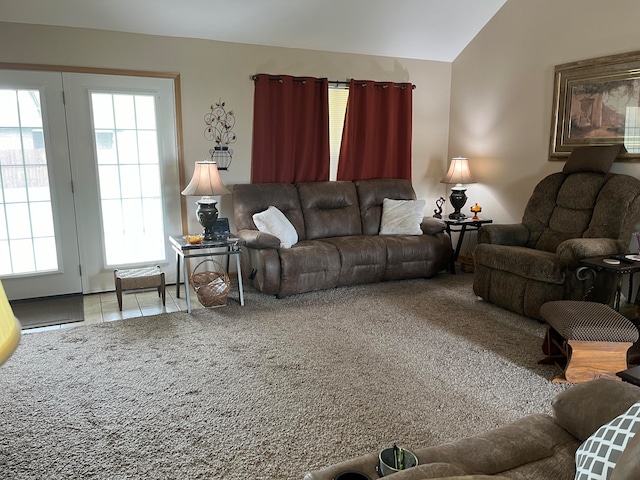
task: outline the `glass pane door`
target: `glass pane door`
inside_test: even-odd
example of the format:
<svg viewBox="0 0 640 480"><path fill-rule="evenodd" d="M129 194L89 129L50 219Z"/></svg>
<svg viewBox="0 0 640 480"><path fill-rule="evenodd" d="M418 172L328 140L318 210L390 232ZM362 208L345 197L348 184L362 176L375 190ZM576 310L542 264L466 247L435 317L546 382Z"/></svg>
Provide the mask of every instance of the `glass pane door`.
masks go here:
<svg viewBox="0 0 640 480"><path fill-rule="evenodd" d="M73 200L71 190L70 168L65 125L59 121L59 115L64 120L64 108L62 104L62 85L60 73L0 71L0 274L9 298L13 299L75 293L81 290L78 267L79 261L75 229Z"/></svg>
<svg viewBox="0 0 640 480"><path fill-rule="evenodd" d="M85 293L110 290L114 288L113 269L158 265L164 268L167 282L175 281L175 273L173 252L168 244L168 234L181 231L179 186L173 81L169 79L81 74L63 74L66 95L72 169L77 180L75 191L80 252L83 268L83 289Z"/></svg>
<svg viewBox="0 0 640 480"><path fill-rule="evenodd" d="M0 89L0 275L6 275L57 271L58 265L46 155L44 141L40 94L39 90Z"/></svg>
<svg viewBox="0 0 640 480"><path fill-rule="evenodd" d="M161 167L158 148L158 137L156 124L155 95L97 93L91 93L98 172L106 266L110 267L131 264L162 262L166 259L163 213L161 198Z"/></svg>

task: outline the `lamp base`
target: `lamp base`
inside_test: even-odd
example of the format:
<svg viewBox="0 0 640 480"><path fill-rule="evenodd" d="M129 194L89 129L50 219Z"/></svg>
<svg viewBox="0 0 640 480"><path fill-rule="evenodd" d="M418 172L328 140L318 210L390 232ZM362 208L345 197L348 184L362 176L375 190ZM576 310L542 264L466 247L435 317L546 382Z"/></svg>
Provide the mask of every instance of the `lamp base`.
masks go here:
<svg viewBox="0 0 640 480"><path fill-rule="evenodd" d="M464 206L467 200L466 189L452 189L450 199L451 204L454 208L454 213L449 214L449 218L455 220L461 220L466 218L465 214L460 211Z"/></svg>
<svg viewBox="0 0 640 480"><path fill-rule="evenodd" d="M216 206L216 202L208 199L201 199L195 203L199 206L196 211L196 215L199 222L203 228L203 241L217 240L217 236L214 232L214 226L217 220L219 214Z"/></svg>

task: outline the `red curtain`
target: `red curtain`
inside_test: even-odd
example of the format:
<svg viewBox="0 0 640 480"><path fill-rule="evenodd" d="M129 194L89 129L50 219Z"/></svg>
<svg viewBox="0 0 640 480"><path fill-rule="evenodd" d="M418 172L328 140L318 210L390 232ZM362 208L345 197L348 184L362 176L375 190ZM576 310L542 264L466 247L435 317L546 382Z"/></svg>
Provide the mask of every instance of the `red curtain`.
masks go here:
<svg viewBox="0 0 640 480"><path fill-rule="evenodd" d="M378 178L399 178L411 180L412 110L412 83L397 84L392 82L380 82L351 80L340 152L337 176L337 180L354 180Z"/></svg>
<svg viewBox="0 0 640 480"><path fill-rule="evenodd" d="M260 74L255 79L254 111L252 157L252 183L277 182L290 183L328 180L330 163L329 144L328 82L326 78L300 77Z"/></svg>

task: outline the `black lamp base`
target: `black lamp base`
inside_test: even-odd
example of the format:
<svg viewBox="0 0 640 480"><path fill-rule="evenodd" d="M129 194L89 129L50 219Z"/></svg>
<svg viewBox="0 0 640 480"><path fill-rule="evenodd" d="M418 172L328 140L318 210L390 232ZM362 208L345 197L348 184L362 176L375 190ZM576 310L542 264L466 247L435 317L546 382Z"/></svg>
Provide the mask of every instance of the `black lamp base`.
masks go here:
<svg viewBox="0 0 640 480"><path fill-rule="evenodd" d="M454 213L449 214L449 218L455 220L461 220L466 218L465 214L460 211L464 206L467 200L466 189L452 189L450 199L451 204L454 208Z"/></svg>
<svg viewBox="0 0 640 480"><path fill-rule="evenodd" d="M218 217L218 211L216 207L216 202L211 203L207 202L197 201L198 207L196 211L196 215L200 224L203 226L203 241L212 240L216 240L217 236L214 232L214 226Z"/></svg>

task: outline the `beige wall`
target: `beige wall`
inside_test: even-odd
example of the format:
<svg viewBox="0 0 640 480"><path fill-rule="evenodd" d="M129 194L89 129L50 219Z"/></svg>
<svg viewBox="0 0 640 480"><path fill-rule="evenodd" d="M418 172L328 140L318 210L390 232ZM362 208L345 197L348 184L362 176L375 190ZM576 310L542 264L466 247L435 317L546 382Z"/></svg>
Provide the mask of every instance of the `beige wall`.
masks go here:
<svg viewBox="0 0 640 480"><path fill-rule="evenodd" d="M483 206L483 215L503 223L520 221L524 207L536 183L545 175L562 169L564 162L548 161L552 108L553 75L555 65L603 56L640 50L640 37L637 24L640 17L640 3L636 0L617 0L613 3L594 0L508 0L505 5L453 63L451 97L450 154L467 156L478 184L470 185L467 192L470 202L477 202ZM612 171L640 176L640 163L615 163Z"/></svg>
<svg viewBox="0 0 640 480"><path fill-rule="evenodd" d="M594 0L508 0L504 6L453 63L433 62L244 45L200 40L129 34L92 30L0 23L0 62L11 62L174 72L180 73L182 85L182 111L186 179L190 178L195 160L204 158L212 144L204 139L202 118L211 103L221 98L236 112L238 141L235 145L235 158L230 170L223 173L223 180L230 185L249 182L250 168L253 84L248 77L255 73L279 73L320 76L341 80L352 78L414 82L418 88L414 90L413 179L418 195L427 199L427 215L437 198L449 192L438 181L444 175L449 157L461 155L470 158L472 171L479 183L468 186L469 206L477 201L483 208L482 215L500 222L518 221L533 187L544 175L562 169L563 162L548 161L548 153L552 106L553 70L555 65L606 55L640 50L640 37L637 33L640 4L637 0L620 0L607 4ZM616 164L613 171L640 176L640 163ZM230 195L221 200L222 215L232 217ZM198 228L193 216L193 198L188 199L190 228Z"/></svg>
<svg viewBox="0 0 640 480"><path fill-rule="evenodd" d="M414 91L413 178L417 194L428 201L428 214L436 199L444 193L444 186L437 181L445 174L448 142L451 64L445 63L256 46L190 39L129 34L93 30L0 23L0 62L11 62L172 72L180 73L182 88L182 111L186 180L191 177L194 161L205 158L213 144L203 138L204 116L211 104L220 98L235 112L237 140L233 162L229 171L221 174L227 185L250 182L250 170L253 99L253 83L249 76L258 73L325 76L332 80L344 80L348 78L410 82L418 86ZM231 197L226 195L220 202L222 215L232 218ZM193 214L195 198L189 197L189 225L192 230L198 227Z"/></svg>

